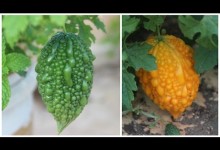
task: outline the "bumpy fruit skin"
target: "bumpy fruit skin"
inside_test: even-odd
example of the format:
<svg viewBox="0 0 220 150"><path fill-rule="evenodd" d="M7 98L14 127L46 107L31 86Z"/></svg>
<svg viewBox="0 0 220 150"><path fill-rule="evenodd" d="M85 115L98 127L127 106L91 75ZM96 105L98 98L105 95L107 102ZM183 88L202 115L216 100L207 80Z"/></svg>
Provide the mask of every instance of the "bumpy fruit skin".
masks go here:
<svg viewBox="0 0 220 150"><path fill-rule="evenodd" d="M71 33L67 33L57 32L51 39L43 48L39 57L37 65L35 69L37 73L38 88L44 102L46 106L48 111L52 114L57 122L58 130L59 133L79 115L88 101L88 98L92 87L93 77L93 61L95 58L90 50L77 35Z"/></svg>
<svg viewBox="0 0 220 150"><path fill-rule="evenodd" d="M162 41L157 39L159 38L151 36L147 41L148 44L152 45L152 49L148 52L156 57L157 70L151 71L150 72L143 69L138 70L136 74L139 78L139 80L146 94L158 105L163 109L167 110L174 118L178 118L181 114L187 107L191 105L197 94L198 89L200 81L199 80L199 75L195 71L193 67L194 64L193 59L193 51L191 47L187 45L180 39L174 36L170 35L166 35L162 37Z"/></svg>

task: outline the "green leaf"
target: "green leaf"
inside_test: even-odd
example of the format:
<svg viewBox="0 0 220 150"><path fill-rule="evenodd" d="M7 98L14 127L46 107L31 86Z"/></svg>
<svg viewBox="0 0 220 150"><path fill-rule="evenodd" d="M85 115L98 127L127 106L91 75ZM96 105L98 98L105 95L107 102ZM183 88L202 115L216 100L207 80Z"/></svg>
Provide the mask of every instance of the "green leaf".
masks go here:
<svg viewBox="0 0 220 150"><path fill-rule="evenodd" d="M61 15L52 15L50 16L51 22L52 22L58 25L59 26L64 26L65 22L67 18L67 16Z"/></svg>
<svg viewBox="0 0 220 150"><path fill-rule="evenodd" d="M127 50L128 57L128 61L131 66L137 70L141 68L145 68L144 69L149 71L154 70L158 69L157 68L155 60L156 62L156 60L154 56L150 54L148 54L148 52L151 48L151 46L147 44L140 45L136 44L134 45L128 49Z"/></svg>
<svg viewBox="0 0 220 150"><path fill-rule="evenodd" d="M8 79L6 75L3 75L2 78L2 109L3 111L6 107L9 101L11 93L10 87Z"/></svg>
<svg viewBox="0 0 220 150"><path fill-rule="evenodd" d="M217 48L216 50L206 50L208 49L201 47L197 47L199 48L196 48L194 57L195 61L195 66L194 66L197 73L199 73L199 74L204 72L205 71L212 69L216 64L217 66L218 60L218 52Z"/></svg>
<svg viewBox="0 0 220 150"><path fill-rule="evenodd" d="M3 33L2 38L2 64L3 68L6 61L5 48L6 50L6 43L5 38Z"/></svg>
<svg viewBox="0 0 220 150"><path fill-rule="evenodd" d="M16 72L25 70L27 67L31 65L31 63L30 59L26 56L22 54L16 53L11 53L7 55L6 56L6 64L10 71L12 72Z"/></svg>
<svg viewBox="0 0 220 150"><path fill-rule="evenodd" d="M129 34L136 30L138 24L139 24L140 19L136 18L130 18L130 16L123 15L122 18L122 36L124 39L124 37L126 34L127 33Z"/></svg>
<svg viewBox="0 0 220 150"><path fill-rule="evenodd" d="M52 23L49 17L50 16L41 16L44 17L40 20L40 24L36 26L30 25L29 25L25 31L20 37L23 43L24 41L28 47L28 49L32 50L35 53L40 53L39 48L38 46L38 51L35 47L35 46L44 45L55 32L57 32L57 30L61 31L60 29L64 28L63 27L59 27L54 23ZM35 43L37 44L34 44Z"/></svg>
<svg viewBox="0 0 220 150"><path fill-rule="evenodd" d="M95 42L95 37L91 32L92 29L90 25L86 25L84 22L85 19L89 19L90 20L91 18L87 16L71 16L67 18L70 20L70 24L66 24L65 26L67 31L69 32L78 33L78 34L83 41L89 46L91 46L91 43L94 42Z"/></svg>
<svg viewBox="0 0 220 150"><path fill-rule="evenodd" d="M68 21L71 21L65 24L65 27L67 32L72 32L78 34L83 41L89 46L91 46L91 43L94 42L95 42L95 36L91 33L92 29L91 26L84 23L85 20L89 20L94 23L94 25L98 28L96 29L100 29L105 32L105 26L103 22L97 17L99 16L68 16Z"/></svg>
<svg viewBox="0 0 220 150"><path fill-rule="evenodd" d="M79 35L82 40L90 47L92 42L95 42L95 37L91 32L92 28L88 25L86 25L82 22L79 22Z"/></svg>
<svg viewBox="0 0 220 150"><path fill-rule="evenodd" d="M179 130L176 126L171 123L170 123L166 125L165 131L165 135L180 135L180 131Z"/></svg>
<svg viewBox="0 0 220 150"><path fill-rule="evenodd" d="M33 25L34 26L40 25L40 23L43 18L43 16L39 15L32 15L28 16L29 23Z"/></svg>
<svg viewBox="0 0 220 150"><path fill-rule="evenodd" d="M210 49L216 48L218 47L218 43L216 39L217 36L218 38L218 17L217 15L209 16L211 15L206 15L200 20L193 18L195 17L189 16L179 16L178 19L179 26L184 35L190 39L193 39L196 34L199 34L199 36L196 40L197 43L203 47Z"/></svg>
<svg viewBox="0 0 220 150"><path fill-rule="evenodd" d="M69 24L65 24L65 26L66 32L77 33L78 33L78 29L74 26L76 25L71 23Z"/></svg>
<svg viewBox="0 0 220 150"><path fill-rule="evenodd" d="M104 32L106 32L104 23L101 21L100 20L98 16L96 16L92 18L94 19L90 20L93 22L97 29L100 29Z"/></svg>
<svg viewBox="0 0 220 150"><path fill-rule="evenodd" d="M122 72L122 103L123 111L126 110L131 110L132 108L132 103L130 103L134 100L134 96L133 91L136 91L137 89L136 83L134 79L135 77L134 75L128 72L127 73L127 69L124 69Z"/></svg>
<svg viewBox="0 0 220 150"><path fill-rule="evenodd" d="M6 48L6 43L5 38L3 33L2 38L2 75L6 75L7 76L9 71L7 65L5 64L6 62L6 56L5 52Z"/></svg>
<svg viewBox="0 0 220 150"><path fill-rule="evenodd" d="M28 20L27 16L23 16L15 15L17 16L7 15L9 16L4 16L3 21L3 27L5 35L6 40L10 46L12 49L17 41L18 41L20 33L25 31L25 30L28 25Z"/></svg>
<svg viewBox="0 0 220 150"><path fill-rule="evenodd" d="M50 36L51 36L55 33L54 29L57 29L57 25L53 23L51 23L51 22L48 18L44 17L45 18L41 21L41 25L40 28L34 28L33 30L33 28L29 30L30 34L26 33L28 34L26 35L28 39L30 36L31 35L32 35L31 40L32 41L33 39L36 40L37 43L39 44L43 44L43 45L49 40ZM39 38L36 38L37 37Z"/></svg>
<svg viewBox="0 0 220 150"><path fill-rule="evenodd" d="M74 18L73 16L68 16L68 20L70 20L70 22L65 24L65 27L67 32L78 33L79 31L77 23Z"/></svg>
<svg viewBox="0 0 220 150"><path fill-rule="evenodd" d="M5 64L2 69L2 75L6 75L7 76L9 72L9 70L7 66Z"/></svg>
<svg viewBox="0 0 220 150"><path fill-rule="evenodd" d="M156 32L157 28L158 27L162 25L164 21L164 17L162 16L155 15L151 16L143 16L148 19L150 20L148 22L144 22L144 28L148 30L150 30L154 32Z"/></svg>
<svg viewBox="0 0 220 150"><path fill-rule="evenodd" d="M38 54L40 52L38 47L37 47L32 44L28 43L27 45L31 52L32 50L33 54Z"/></svg>
<svg viewBox="0 0 220 150"><path fill-rule="evenodd" d="M128 56L125 50L124 52L123 50L122 55L122 61L126 61L128 58Z"/></svg>

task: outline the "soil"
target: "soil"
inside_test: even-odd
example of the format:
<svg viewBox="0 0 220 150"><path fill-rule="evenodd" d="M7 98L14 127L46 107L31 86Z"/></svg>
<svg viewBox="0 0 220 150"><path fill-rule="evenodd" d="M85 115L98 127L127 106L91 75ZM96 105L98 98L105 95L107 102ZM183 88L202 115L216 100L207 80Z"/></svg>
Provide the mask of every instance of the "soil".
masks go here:
<svg viewBox="0 0 220 150"><path fill-rule="evenodd" d="M133 112L128 113L123 115L122 119L123 125L122 134L125 135L164 135L165 127L167 123L173 123L180 131L181 135L218 135L218 70L216 66L216 68L205 73L200 77L201 81L198 94L196 99L193 103L183 114L179 119L175 120L171 117L169 113L161 109L150 100L144 93L140 87L136 94L136 98L134 104L135 107L139 107L142 111L148 114L152 114L152 115L160 118L156 120L155 119L142 114L137 115L137 113Z"/></svg>

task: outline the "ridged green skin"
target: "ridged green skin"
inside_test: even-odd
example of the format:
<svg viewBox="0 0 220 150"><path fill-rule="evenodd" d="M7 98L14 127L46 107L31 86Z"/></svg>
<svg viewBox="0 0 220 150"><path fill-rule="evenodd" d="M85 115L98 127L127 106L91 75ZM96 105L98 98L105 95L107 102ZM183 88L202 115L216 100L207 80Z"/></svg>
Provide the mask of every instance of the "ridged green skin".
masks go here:
<svg viewBox="0 0 220 150"><path fill-rule="evenodd" d="M52 114L57 122L57 128L59 133L79 115L88 101L88 98L91 91L93 79L93 61L95 58L91 51L76 34L59 32L54 35L48 43L44 46L38 59L38 62L35 69L37 73L38 89L46 106L48 111Z"/></svg>

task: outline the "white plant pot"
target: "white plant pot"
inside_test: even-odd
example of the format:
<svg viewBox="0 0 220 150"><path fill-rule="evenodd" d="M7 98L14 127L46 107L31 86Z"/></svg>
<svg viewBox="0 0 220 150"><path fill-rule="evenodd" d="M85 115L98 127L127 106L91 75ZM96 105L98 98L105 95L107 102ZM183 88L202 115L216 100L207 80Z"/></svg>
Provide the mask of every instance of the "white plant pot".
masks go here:
<svg viewBox="0 0 220 150"><path fill-rule="evenodd" d="M12 74L9 76L9 80L11 89L11 94L10 101L8 105L2 113L2 134L5 135L11 135L15 134L20 129L27 127L29 123L30 125L33 105L33 91L35 90L37 83L36 78L35 67L36 63L32 63L32 65L27 72L26 76L22 77L17 74Z"/></svg>

